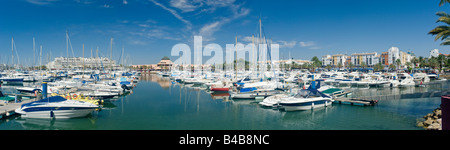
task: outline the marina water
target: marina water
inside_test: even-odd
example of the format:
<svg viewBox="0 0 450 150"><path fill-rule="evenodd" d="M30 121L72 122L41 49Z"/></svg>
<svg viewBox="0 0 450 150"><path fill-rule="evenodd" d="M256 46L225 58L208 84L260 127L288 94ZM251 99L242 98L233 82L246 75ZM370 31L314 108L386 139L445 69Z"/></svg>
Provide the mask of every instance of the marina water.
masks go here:
<svg viewBox="0 0 450 150"><path fill-rule="evenodd" d="M416 125L417 121L425 115L440 106L440 97L390 100L382 100L377 105L368 107L339 104L334 104L330 107L306 111L287 112L274 109L261 108L254 100L230 100L226 94L212 95L202 90L173 83L168 79L153 75L143 75L137 87L133 89L133 93L105 103L101 111L96 111L87 117L83 118L50 120L46 119L23 119L18 115L5 119L0 120L0 130L208 130L212 129L223 130L424 130ZM356 89L353 94L369 94L413 92L419 90L427 90L434 87L428 87L394 88Z"/></svg>

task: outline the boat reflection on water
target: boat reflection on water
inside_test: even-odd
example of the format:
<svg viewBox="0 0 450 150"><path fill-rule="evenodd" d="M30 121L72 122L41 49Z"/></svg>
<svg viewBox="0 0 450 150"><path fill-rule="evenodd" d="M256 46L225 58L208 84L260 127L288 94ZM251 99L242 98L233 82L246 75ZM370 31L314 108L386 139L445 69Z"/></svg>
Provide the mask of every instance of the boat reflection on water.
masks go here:
<svg viewBox="0 0 450 150"><path fill-rule="evenodd" d="M327 118L327 114L332 113L335 108L331 105L327 107L325 107L317 108L313 110L299 111L292 112L282 111L283 115L282 120L283 124L287 126L301 126L306 128L304 129L311 129L315 128L316 121L317 122L322 122ZM304 121L298 121L300 117Z"/></svg>
<svg viewBox="0 0 450 150"><path fill-rule="evenodd" d="M225 101L223 102L230 101L230 94L227 92L221 92L217 93L219 92L213 92L215 93L211 93L211 96L213 100L223 99L221 100Z"/></svg>
<svg viewBox="0 0 450 150"><path fill-rule="evenodd" d="M17 119L16 122L20 124L24 129L31 130L78 130L89 129L93 129L97 128L96 125L97 115L95 114L91 114L84 118L62 119L36 119L32 118L22 119Z"/></svg>

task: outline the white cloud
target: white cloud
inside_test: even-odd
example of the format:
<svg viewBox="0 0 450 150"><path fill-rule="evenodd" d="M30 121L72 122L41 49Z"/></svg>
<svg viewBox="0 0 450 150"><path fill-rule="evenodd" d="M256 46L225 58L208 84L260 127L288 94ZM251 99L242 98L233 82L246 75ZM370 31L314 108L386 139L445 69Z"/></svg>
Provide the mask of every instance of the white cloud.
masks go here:
<svg viewBox="0 0 450 150"><path fill-rule="evenodd" d="M320 46L316 46L318 45L314 42L312 41L309 41L305 42L299 42L300 46L303 47L314 50L321 49L321 48Z"/></svg>
<svg viewBox="0 0 450 150"><path fill-rule="evenodd" d="M277 42L281 43L280 44L280 48L292 48L296 46L297 44L297 42L295 41L291 41L289 42L281 40Z"/></svg>
<svg viewBox="0 0 450 150"><path fill-rule="evenodd" d="M309 41L307 42L299 42L300 46L302 47L306 47L315 46L315 42Z"/></svg>

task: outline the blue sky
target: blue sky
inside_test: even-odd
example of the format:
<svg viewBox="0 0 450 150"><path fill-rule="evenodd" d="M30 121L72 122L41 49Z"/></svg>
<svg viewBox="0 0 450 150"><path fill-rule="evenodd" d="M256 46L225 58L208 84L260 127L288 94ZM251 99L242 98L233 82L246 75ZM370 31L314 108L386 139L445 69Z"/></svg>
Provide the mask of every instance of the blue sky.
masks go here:
<svg viewBox="0 0 450 150"><path fill-rule="evenodd" d="M420 56L428 56L430 50L437 48L443 53L450 53L447 47L439 45L428 32L439 24L435 23L438 17L434 14L439 11L450 12L450 5L438 6L439 0L379 0L375 1L361 0L323 0L319 1L293 0L137 0L4 0L0 8L0 64L11 63L11 36L14 38L21 64L28 65L33 63L32 38L36 37L36 46L43 45L43 57L50 53L52 57L66 56L65 32L68 30L74 53L77 57L82 55L82 44L85 43L85 56L90 56L90 50L99 47L100 55L110 57L110 38L114 37L113 52L113 59L118 60L121 54L122 46L125 50L125 54L133 64L149 64L156 63L164 56L169 56L173 45L180 43L193 44L193 36L198 35L203 36L203 44L216 43L225 48L225 44L233 44L237 35L239 42L248 43L251 35L257 33L258 19L262 18L266 36L280 45L280 57L287 58L289 51L295 59L310 59L314 56L320 57L326 54L349 54L363 52L384 52L394 45L403 51L411 51ZM71 50L68 55L73 56Z"/></svg>

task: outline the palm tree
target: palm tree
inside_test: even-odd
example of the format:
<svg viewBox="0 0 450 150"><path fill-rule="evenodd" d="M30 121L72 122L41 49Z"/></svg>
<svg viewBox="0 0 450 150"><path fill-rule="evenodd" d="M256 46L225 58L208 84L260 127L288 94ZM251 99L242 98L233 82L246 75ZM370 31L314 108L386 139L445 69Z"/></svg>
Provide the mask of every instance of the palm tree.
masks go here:
<svg viewBox="0 0 450 150"><path fill-rule="evenodd" d="M398 58L395 62L397 66L397 69L400 69L401 64L401 60L399 59Z"/></svg>
<svg viewBox="0 0 450 150"><path fill-rule="evenodd" d="M443 45L450 45L450 39L448 38L450 35L450 15L444 12L437 12L436 15L440 16L436 23L441 22L446 24L447 25L442 25L435 28L428 32L430 33L427 34L436 35L435 40L436 42L438 39L442 40L446 40L440 44ZM441 0L439 4L439 6L443 6L446 3L450 3L450 0Z"/></svg>
<svg viewBox="0 0 450 150"><path fill-rule="evenodd" d="M347 65L347 68L350 69L354 67L353 63L351 62L350 61Z"/></svg>
<svg viewBox="0 0 450 150"><path fill-rule="evenodd" d="M419 62L419 59L416 57L414 57L411 61L414 66L413 68L415 68Z"/></svg>
<svg viewBox="0 0 450 150"><path fill-rule="evenodd" d="M362 62L361 61L360 66L364 69L369 66L364 62Z"/></svg>

